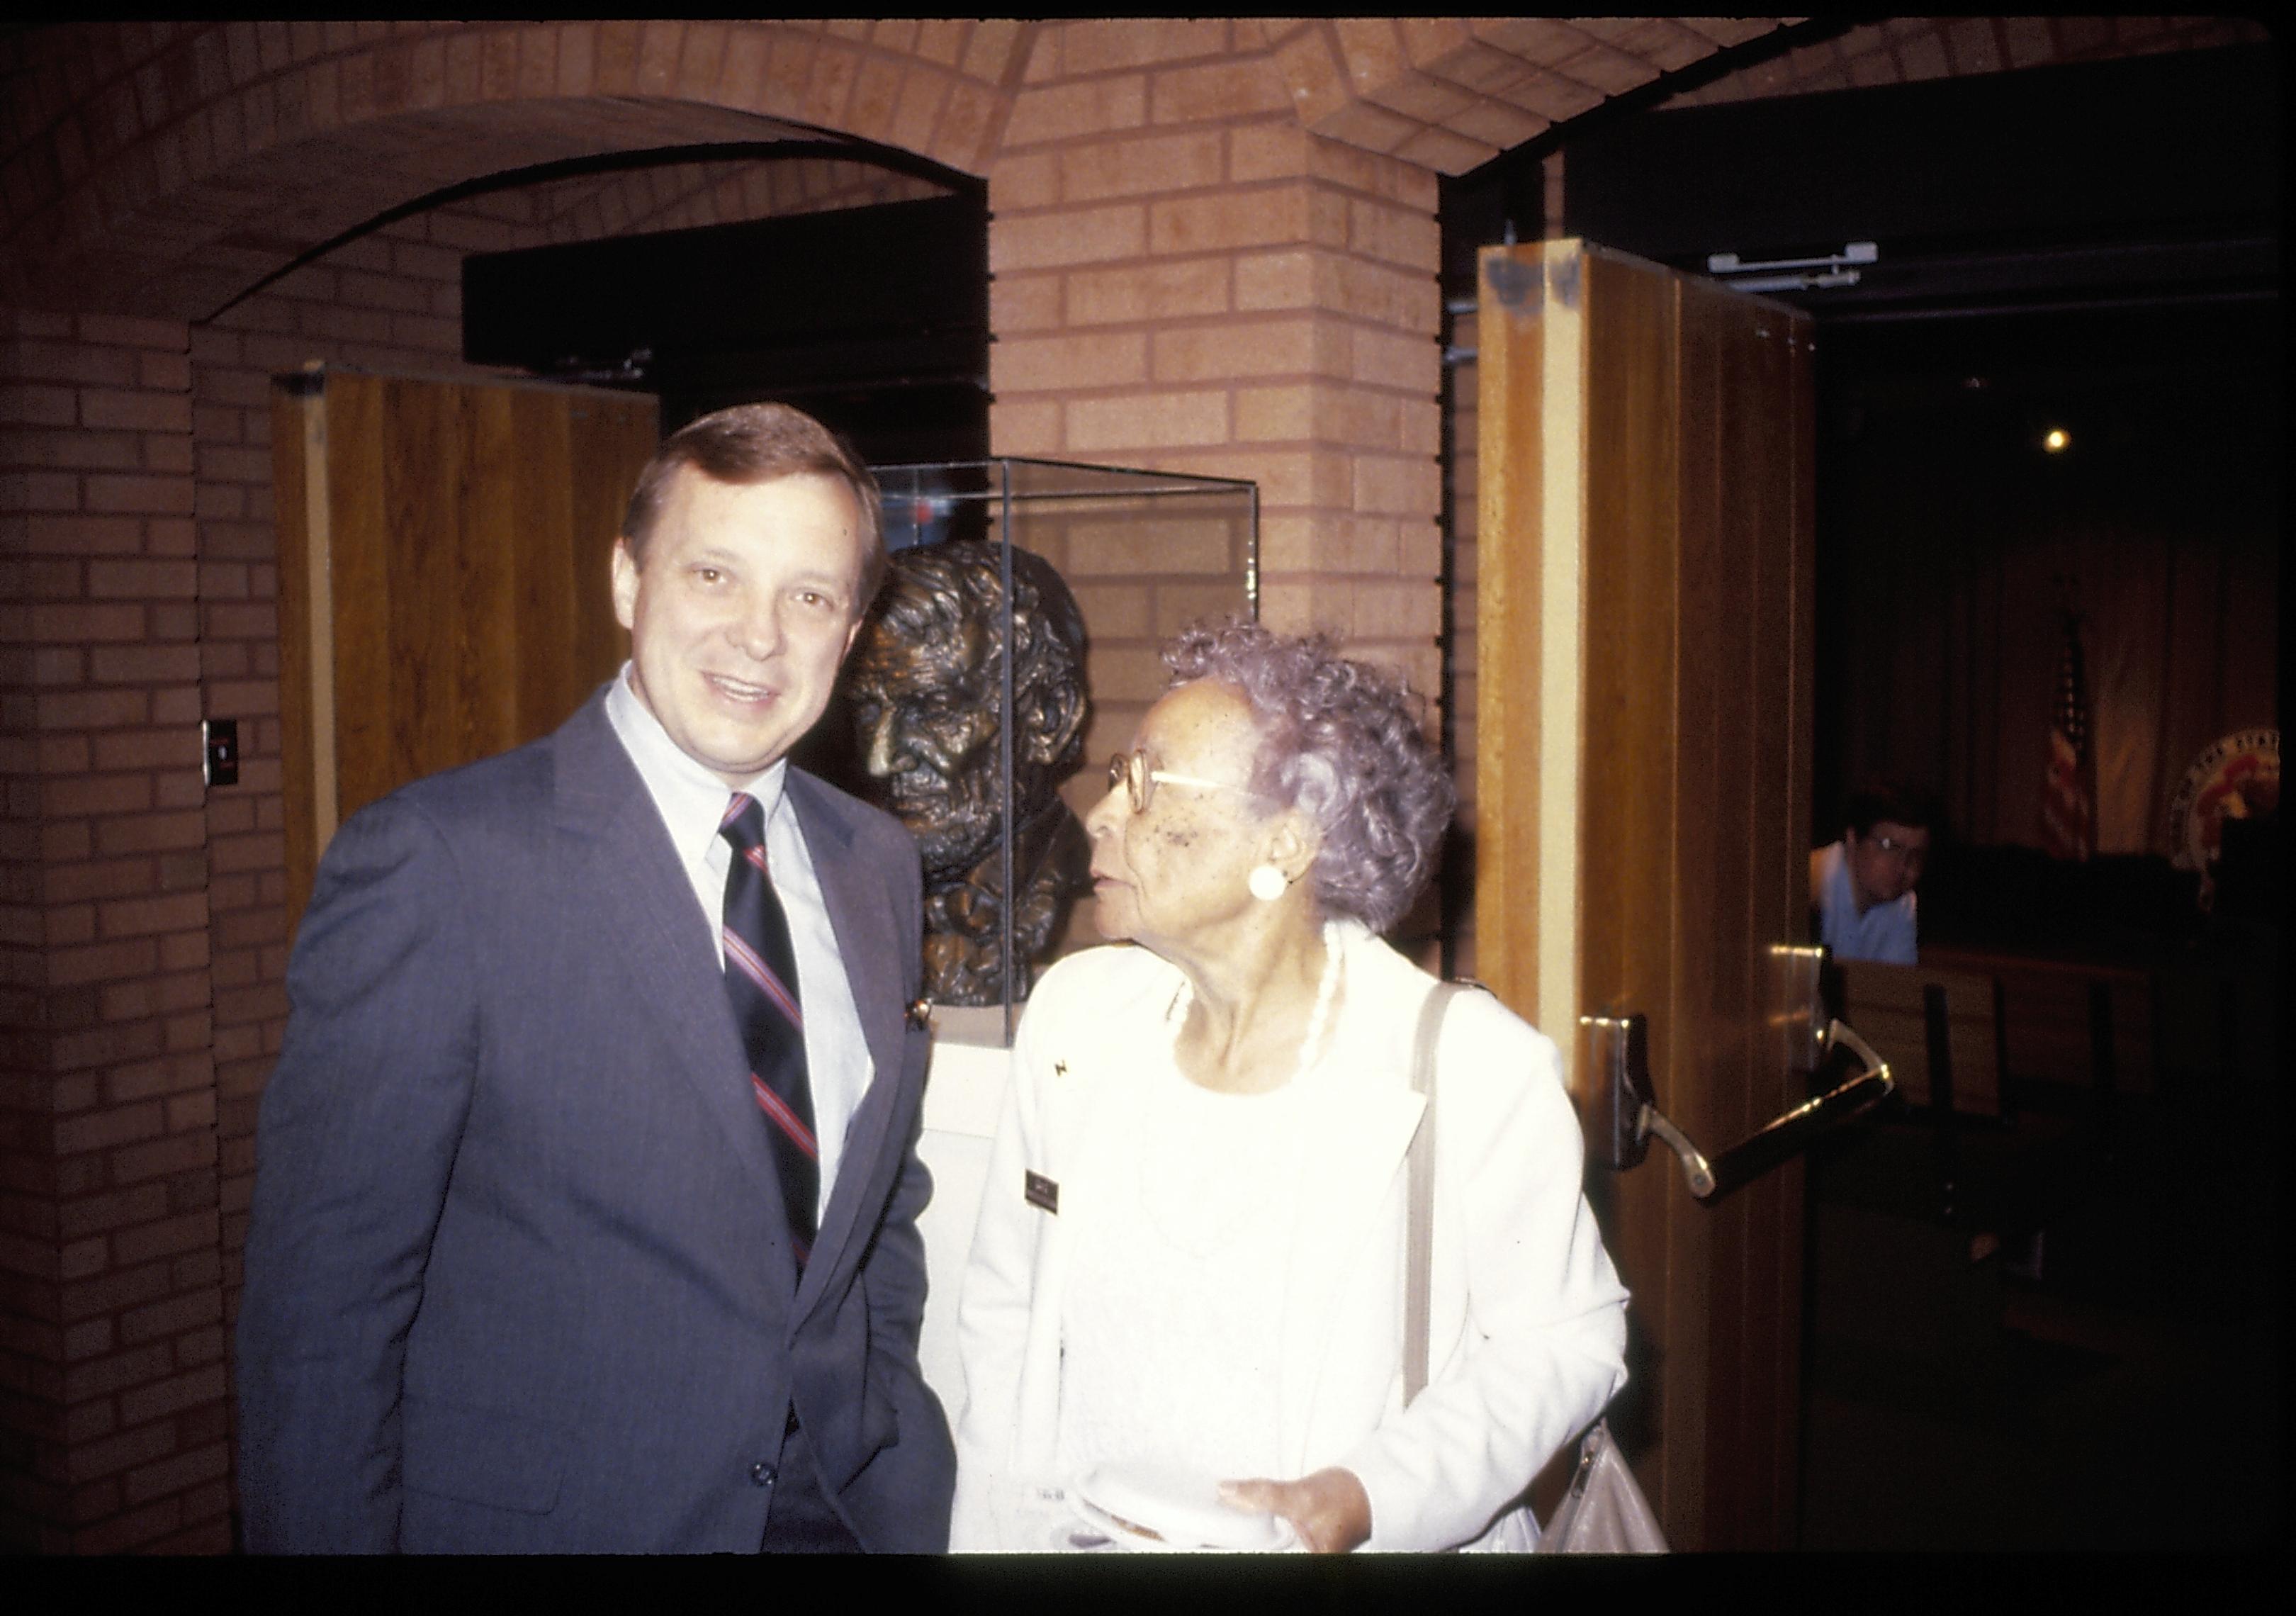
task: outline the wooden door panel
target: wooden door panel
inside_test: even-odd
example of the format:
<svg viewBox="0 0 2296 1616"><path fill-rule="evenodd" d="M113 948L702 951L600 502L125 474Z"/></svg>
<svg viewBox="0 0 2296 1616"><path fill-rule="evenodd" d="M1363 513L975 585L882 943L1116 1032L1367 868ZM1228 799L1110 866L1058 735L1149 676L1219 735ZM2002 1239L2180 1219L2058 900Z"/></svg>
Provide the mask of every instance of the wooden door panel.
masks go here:
<svg viewBox="0 0 2296 1616"><path fill-rule="evenodd" d="M368 759L356 792L346 789L340 807L345 815L422 772L427 758L467 758L474 727L464 693L469 683L460 620L463 521L474 513L469 502L473 480L455 392L382 381L381 487L390 588L382 635L388 664L378 681L354 691L348 681L338 682L338 704L389 693L377 715L383 742ZM338 621L357 611L357 602L338 600Z"/></svg>
<svg viewBox="0 0 2296 1616"><path fill-rule="evenodd" d="M275 398L275 456L281 554L283 706L290 922L299 918L318 857L342 817L409 780L508 749L554 728L621 660L626 641L611 614L608 562L632 482L658 440L658 405L647 396L512 382L460 382L328 369L283 377Z"/></svg>
<svg viewBox="0 0 2296 1616"><path fill-rule="evenodd" d="M566 533L576 544L565 564L545 566L524 548L504 550L516 563L502 586L520 637L512 679L501 687L512 710L505 720L516 725L518 714L537 714L578 703L575 680L583 646L601 642L579 637L575 606L579 591L604 597L609 590L609 571L583 554L579 542L591 529L576 528L572 476L579 459L571 414L547 394L520 390L486 398L488 433L500 433L498 453L510 475L495 482L504 508L488 513L489 526L507 529L523 517L543 530Z"/></svg>
<svg viewBox="0 0 2296 1616"><path fill-rule="evenodd" d="M1686 413L1696 424L1685 431L1681 607L1676 626L1683 651L1676 710L1687 753L1677 759L1676 792L1685 855L1674 872L1678 939L1675 997L1661 1013L1676 1024L1676 1059L1653 1079L1694 1120L1683 1124L1711 1149L1745 1136L1754 1096L1747 1027L1749 894L1754 877L1751 795L1757 725L1748 615L1759 597L1760 557L1751 551L1745 480L1734 463L1745 453L1740 414L1730 403L1743 378L1729 327L1670 275L1666 282L1680 316ZM1670 1468L1695 1474L1703 1542L1736 1542L1732 1517L1744 1493L1712 1460L1727 1448L1744 1476L1767 1475L1766 1453L1747 1442L1751 1399L1743 1377L1714 1369L1749 1362L1759 1330L1750 1328L1746 1277L1754 1259L1747 1204L1716 1218L1688 1203L1678 1183L1668 1183L1660 1213L1704 1246L1701 1284L1707 1311L1700 1381L1683 1396L1702 1399L1703 1427L1697 1447L1669 1446Z"/></svg>
<svg viewBox="0 0 2296 1616"><path fill-rule="evenodd" d="M1672 1070L1699 1035L1679 1013L1678 1000L1697 1001L1707 950L1682 948L1682 926L1702 934L1711 923L1711 888L1682 882L1680 865L1709 859L1702 824L1679 818L1677 774L1710 771L1710 726L1682 722L1677 633L1686 521L1675 469L1682 449L1680 373L1673 309L1636 265L1589 254L1584 263L1587 383L1585 811L1579 857L1585 892L1578 1009L1641 1010L1649 1015L1652 1072ZM1709 1267L1704 1224L1668 1219L1669 1199L1680 1192L1657 1173L1616 1178L1616 1259L1635 1292L1631 1390L1621 1407L1622 1438L1643 1462L1653 1500L1677 1537L1702 1513L1703 1476L1690 1460L1702 1449ZM1576 1031L1567 1020L1552 1030L1566 1040Z"/></svg>
<svg viewBox="0 0 2296 1616"><path fill-rule="evenodd" d="M1478 969L1505 997L1566 1045L1575 1082L1577 1015L1609 1008L1647 1014L1651 1070L1662 1108L1712 1153L1737 1142L1797 1100L1770 1017L1767 947L1799 936L1806 882L1809 623L1808 320L1793 311L1576 242L1487 253L1479 332L1484 384L1480 452ZM1710 1207L1693 1201L1663 1153L1641 1169L1591 1184L1620 1269L1632 1289L1630 1387L1616 1412L1620 1434L1678 1547L1778 1547L1792 1534L1799 1389L1801 1180L1793 1165ZM1536 505L1518 499L1508 466L1541 467ZM1529 838L1511 822L1529 808L1542 822Z"/></svg>
<svg viewBox="0 0 2296 1616"><path fill-rule="evenodd" d="M384 479L384 398L376 386L332 385L315 412L316 447L307 475L315 491L306 508L317 525L297 547L313 554L307 575L324 603L314 618L285 610L299 603L283 597L283 621L308 622L315 636L312 661L322 680L313 707L312 767L328 770L313 783L325 792L320 828L313 835L313 858L317 858L342 814L379 794L376 783L390 778L390 704L360 697L390 688L391 515L381 495ZM283 774L291 814L305 766L297 762L293 736L283 736ZM292 893L308 890L310 873L290 870L291 926L301 906ZM282 548L290 542L283 526Z"/></svg>
<svg viewBox="0 0 2296 1616"><path fill-rule="evenodd" d="M457 403L454 435L462 451L461 503L469 539L458 538L454 558L452 657L458 672L454 706L455 746L466 751L492 747L495 737L516 734L529 670L547 668L563 651L554 650L524 617L519 574L526 556L514 537L523 513L521 463L510 390L465 394Z"/></svg>
<svg viewBox="0 0 2296 1616"><path fill-rule="evenodd" d="M1547 692L1538 672L1544 660L1545 550L1541 534L1546 457L1541 426L1547 367L1541 321L1510 305L1508 291L1494 289L1479 323L1500 328L1500 340L1481 349L1478 367L1478 553L1504 554L1510 564L1478 570L1476 947L1480 976L1535 1021L1542 986L1540 853L1548 814L1541 772ZM1483 816L1482 795L1496 782L1507 792L1505 812ZM1480 636L1494 630L1507 636L1506 656L1483 653ZM1527 446L1486 462L1481 445ZM1543 295L1543 269L1536 287L1515 290L1517 300ZM1507 902L1494 906L1480 899L1486 888L1506 894ZM1557 1038L1567 1063L1571 1054L1568 1038Z"/></svg>
<svg viewBox="0 0 2296 1616"><path fill-rule="evenodd" d="M1750 318L1744 299L1693 281L1680 283L1688 322L1720 328L1714 410L1719 427L1711 497L1722 513L1722 553L1738 558L1718 637L1724 663L1711 687L1734 693L1724 703L1726 749L1744 760L1744 777L1732 795L1740 929L1729 939L1733 993L1715 1009L1730 1019L1736 1065L1718 1090L1737 1101L1718 1137L1741 1139L1806 1095L1792 1090L1767 1018L1767 946L1800 938L1793 910L1806 784L1796 785L1794 759L1808 751L1792 724L1798 625L1793 480L1804 470L1793 455L1794 350L1786 346L1784 324L1765 308ZM1793 1427L1775 1412L1797 1407L1802 1167L1792 1162L1742 1192L1738 1216L1718 1227L1736 1277L1731 1351L1751 1372L1718 1382L1725 1397L1742 1399L1717 1426L1744 1445L1741 1456L1709 1450L1714 1533L1724 1542L1781 1542L1792 1530L1795 1453L1781 1440ZM1769 1478L1770 1488L1720 1485L1726 1475Z"/></svg>
<svg viewBox="0 0 2296 1616"><path fill-rule="evenodd" d="M659 407L652 400L635 416L619 406L627 395L608 394L569 404L566 474L556 479L572 490L564 520L571 538L574 564L570 582L575 629L563 683L554 704L570 711L603 676L593 677L597 647L612 645L607 672L627 653L627 636L615 618L610 588L611 553L636 475L660 440Z"/></svg>

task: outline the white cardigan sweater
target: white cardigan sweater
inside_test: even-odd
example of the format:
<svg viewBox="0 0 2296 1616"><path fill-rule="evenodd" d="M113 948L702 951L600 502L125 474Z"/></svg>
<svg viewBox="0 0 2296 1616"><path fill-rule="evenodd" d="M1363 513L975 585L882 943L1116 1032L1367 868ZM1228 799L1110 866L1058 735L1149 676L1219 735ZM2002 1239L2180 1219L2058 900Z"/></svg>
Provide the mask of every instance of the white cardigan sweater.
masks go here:
<svg viewBox="0 0 2296 1616"><path fill-rule="evenodd" d="M1552 1455L1600 1412L1624 1382L1625 1293L1581 1191L1583 1146L1553 1044L1486 994L1455 998L1439 1046L1430 1385L1406 1411L1401 1395L1405 1154L1424 1104L1410 1086L1411 1037L1431 979L1357 924L1342 926L1344 986L1308 1146L1309 1166L1284 1301L1279 1429L1290 1479L1336 1464L1355 1472L1372 1503L1371 1550L1463 1546L1486 1535ZM1177 969L1144 948L1119 945L1070 956L1049 971L1034 991L1015 1043L1013 1076L958 1309L966 1399L956 1429L959 1466L951 1548L1008 1551L1037 1546L1004 1539L1029 1489L1068 1481L1054 1473L1061 1390L1060 1322L1075 1210L1094 1194L1106 1133L1093 1125L1103 1095L1170 1050L1166 1013L1182 980ZM1029 1176L1056 1184L1058 1213L1031 1202Z"/></svg>

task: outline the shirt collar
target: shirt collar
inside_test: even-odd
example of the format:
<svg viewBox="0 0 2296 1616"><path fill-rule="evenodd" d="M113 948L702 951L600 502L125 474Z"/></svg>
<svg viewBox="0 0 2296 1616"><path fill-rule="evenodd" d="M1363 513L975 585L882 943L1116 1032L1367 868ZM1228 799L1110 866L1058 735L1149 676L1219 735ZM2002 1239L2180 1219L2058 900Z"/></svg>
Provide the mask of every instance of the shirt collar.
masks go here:
<svg viewBox="0 0 2296 1616"><path fill-rule="evenodd" d="M716 840L734 791L744 791L760 803L767 823L770 823L783 799L787 766L785 758L736 788L681 750L630 685L631 664L626 661L606 694L606 714L655 802L681 856L692 861L705 855Z"/></svg>

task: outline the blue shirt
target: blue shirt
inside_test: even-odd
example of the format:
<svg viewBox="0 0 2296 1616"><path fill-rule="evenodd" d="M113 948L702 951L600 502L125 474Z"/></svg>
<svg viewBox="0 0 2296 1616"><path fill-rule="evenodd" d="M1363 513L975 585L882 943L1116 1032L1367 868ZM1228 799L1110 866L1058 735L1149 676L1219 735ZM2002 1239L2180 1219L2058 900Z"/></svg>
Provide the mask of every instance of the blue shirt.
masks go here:
<svg viewBox="0 0 2296 1616"><path fill-rule="evenodd" d="M1895 900L1859 911L1843 841L1838 841L1818 851L1812 888L1822 921L1821 939L1837 958L1910 964L1917 964L1915 894L1910 890Z"/></svg>

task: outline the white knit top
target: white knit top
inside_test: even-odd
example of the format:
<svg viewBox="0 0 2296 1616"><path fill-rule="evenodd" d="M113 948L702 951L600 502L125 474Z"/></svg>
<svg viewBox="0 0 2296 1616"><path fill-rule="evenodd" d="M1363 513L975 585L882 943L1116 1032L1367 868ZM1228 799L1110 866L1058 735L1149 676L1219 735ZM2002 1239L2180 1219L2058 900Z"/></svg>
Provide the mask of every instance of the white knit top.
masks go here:
<svg viewBox="0 0 2296 1616"><path fill-rule="evenodd" d="M1313 1071L1272 1092L1241 1096L1202 1089L1179 1072L1168 1045L1147 1042L1121 1094L1122 1119L1111 1117L1111 1174L1095 1215L1076 1229L1075 1259L1062 1314L1062 1377L1058 1448L1062 1473L1073 1479L1100 1462L1159 1459L1223 1479L1280 1475L1278 1370L1282 1308L1303 1167L1302 1110L1316 1100Z"/></svg>

